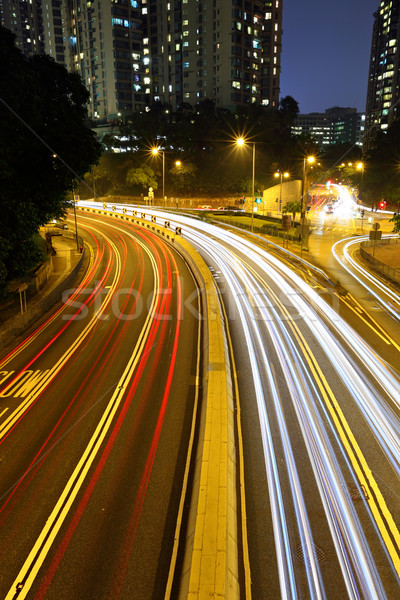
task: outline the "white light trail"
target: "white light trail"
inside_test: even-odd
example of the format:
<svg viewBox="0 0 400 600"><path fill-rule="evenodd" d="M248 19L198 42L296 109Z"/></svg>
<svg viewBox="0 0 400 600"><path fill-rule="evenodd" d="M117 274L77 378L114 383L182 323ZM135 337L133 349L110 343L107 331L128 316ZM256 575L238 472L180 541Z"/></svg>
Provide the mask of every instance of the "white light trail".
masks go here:
<svg viewBox="0 0 400 600"><path fill-rule="evenodd" d="M316 555L312 516L309 512L306 490L301 487L302 475L286 418L288 398L296 416L337 556L349 600L383 600L387 597L361 521L351 499L344 491L346 478L339 461L338 452L351 472L355 483L361 483L351 453L363 464L361 450L364 440L353 439L340 407L343 398L334 396L335 390L361 412L395 472L400 475L400 422L395 410L400 409L400 380L339 315L294 271L274 256L243 237L202 221L152 209L151 214L182 229L183 235L206 255L217 268L235 304L235 312L243 329L261 428L282 600L295 600L299 598L296 569L293 559L290 512L295 514L297 531L305 557L304 565L311 599L320 600L327 598L323 578ZM368 482L382 506L387 522L379 524L373 500L364 503L382 544L390 555L394 570L400 574L400 536L375 482L368 470ZM290 497L284 495L278 455L283 453L290 483ZM275 416L279 434L271 428L271 415ZM277 357L273 367L268 347ZM385 539L384 527L390 531L390 541ZM139 212L149 213L149 209L140 207Z"/></svg>

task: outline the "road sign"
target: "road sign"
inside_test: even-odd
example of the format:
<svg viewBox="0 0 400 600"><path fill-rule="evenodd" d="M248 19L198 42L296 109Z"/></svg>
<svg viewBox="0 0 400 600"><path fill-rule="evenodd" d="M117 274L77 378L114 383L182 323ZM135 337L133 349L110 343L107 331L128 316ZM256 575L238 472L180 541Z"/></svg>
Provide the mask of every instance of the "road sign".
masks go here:
<svg viewBox="0 0 400 600"><path fill-rule="evenodd" d="M291 226L291 215L289 214L286 214L282 215L282 229L286 231L290 230Z"/></svg>
<svg viewBox="0 0 400 600"><path fill-rule="evenodd" d="M381 240L382 236L382 232L377 230L374 230L369 232L369 239L372 240Z"/></svg>
<svg viewBox="0 0 400 600"><path fill-rule="evenodd" d="M380 229L380 224L378 223L374 223L373 226L373 230L377 231L378 230Z"/></svg>
<svg viewBox="0 0 400 600"><path fill-rule="evenodd" d="M305 237L309 235L310 228L309 225L305 224L306 225L301 225L297 226L296 230L296 234L300 236Z"/></svg>

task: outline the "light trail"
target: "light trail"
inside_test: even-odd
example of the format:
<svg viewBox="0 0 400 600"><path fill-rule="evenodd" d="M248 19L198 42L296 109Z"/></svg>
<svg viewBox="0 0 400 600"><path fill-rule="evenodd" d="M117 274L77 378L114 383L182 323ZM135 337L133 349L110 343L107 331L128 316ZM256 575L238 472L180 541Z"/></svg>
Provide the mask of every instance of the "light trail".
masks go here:
<svg viewBox="0 0 400 600"><path fill-rule="evenodd" d="M398 583L400 574L400 534L385 495L373 474L375 470L366 454L365 440L353 433L353 421L362 414L372 435L396 473L400 473L400 408L399 379L356 333L313 288L280 260L241 236L201 221L155 210L141 210L171 224L171 228L182 227L183 235L215 264L234 304L235 312L243 330L261 429L275 540L276 555L282 599L299 599L297 571L293 559L290 513L295 514L297 531L305 557L304 564L310 597L314 599L326 598L327 594L315 550L317 533L314 529L306 490L301 489L302 474L291 439L287 418L288 402L295 413L328 526L349 600L382 600L388 597L376 561L376 553L365 533L362 521L345 489L349 470L354 483L367 491L363 503L376 531L376 541L388 555ZM289 474L290 496L284 494L278 455L283 453ZM279 439L271 427L272 414L278 423ZM277 358L271 366L271 350Z"/></svg>
<svg viewBox="0 0 400 600"><path fill-rule="evenodd" d="M153 466L169 398L177 358L181 324L180 315L182 310L183 296L178 266L170 249L154 235L135 230L135 236L111 223L114 229L135 240L136 244L148 255L154 282L154 288L140 333L121 376L112 387L112 394L98 423L67 483L26 560L10 588L6 598L26 598L49 552L74 505L75 500L82 488L83 495L73 515L39 592L39 597L46 591L76 527L114 444L146 366L151 362L147 387L151 385L163 356L164 343L172 335L172 350L164 388L144 470L132 510L131 520L121 555L121 562L127 564ZM120 281L123 261L114 243L109 240L117 265L110 290L105 301L98 307L88 326L109 308ZM107 352L102 358L106 363L117 342L113 334L116 328L117 319L108 336ZM176 308L173 315L171 291L174 279L176 287ZM133 434L140 423L139 417L132 428ZM129 326L128 321L122 320L122 327L126 330ZM42 462L43 456L39 452L36 462ZM73 346L68 349L68 354L76 350ZM94 468L93 475L89 478L90 468ZM174 323L174 332L170 327L171 319ZM133 302L129 311L136 311ZM91 331L84 327L86 335ZM162 287L165 278L167 287Z"/></svg>
<svg viewBox="0 0 400 600"><path fill-rule="evenodd" d="M350 253L350 249L355 245L359 245L363 241L368 241L368 236L364 236L340 241L335 243L332 248L332 252L336 259L347 272L353 277L376 299L378 303L384 307L387 312L393 316L396 320L400 320L400 296L380 279L364 268L361 264L354 260ZM341 259L338 249L344 243L343 252L345 260ZM395 235L385 235L384 238L395 238ZM382 298L388 297L387 302Z"/></svg>

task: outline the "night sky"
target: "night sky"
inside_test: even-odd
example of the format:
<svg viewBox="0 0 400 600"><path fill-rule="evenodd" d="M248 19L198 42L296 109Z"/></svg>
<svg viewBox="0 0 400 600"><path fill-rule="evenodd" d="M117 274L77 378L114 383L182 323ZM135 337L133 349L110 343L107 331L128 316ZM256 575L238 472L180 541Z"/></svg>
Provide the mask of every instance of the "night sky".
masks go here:
<svg viewBox="0 0 400 600"><path fill-rule="evenodd" d="M280 84L282 98L290 94L299 104L300 113L321 112L333 106L354 107L361 113L365 110L373 20L373 14L379 7L381 0L283 0L282 70Z"/></svg>

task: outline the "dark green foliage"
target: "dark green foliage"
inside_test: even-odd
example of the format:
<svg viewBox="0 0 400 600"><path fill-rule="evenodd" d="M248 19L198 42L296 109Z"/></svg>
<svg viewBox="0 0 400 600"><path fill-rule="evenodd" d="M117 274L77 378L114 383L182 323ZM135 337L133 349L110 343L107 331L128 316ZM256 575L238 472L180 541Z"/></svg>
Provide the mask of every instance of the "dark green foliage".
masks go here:
<svg viewBox="0 0 400 600"><path fill-rule="evenodd" d="M364 172L363 183L361 189L364 198L372 204L379 202L383 198L390 204L398 205L400 198L400 121L395 121L386 132L380 132L366 158L366 166Z"/></svg>
<svg viewBox="0 0 400 600"><path fill-rule="evenodd" d="M76 179L82 177L99 158L102 149L92 132L85 125L85 105L88 99L88 94L77 74L72 74L48 56L37 56L27 60L15 46L13 33L0 27L0 85L1 93L0 112L0 272L6 270L7 278L18 276L34 265L38 258L37 245L31 240L40 226L64 213L68 205L66 201L68 191L70 200Z"/></svg>
<svg viewBox="0 0 400 600"><path fill-rule="evenodd" d="M388 221L393 223L393 233L397 233L400 232L400 214L398 213L397 213L393 215L393 217Z"/></svg>
<svg viewBox="0 0 400 600"><path fill-rule="evenodd" d="M115 147L130 151L115 155L107 154L102 157L99 167L101 174L98 188L109 192L135 193L131 183L127 179L127 173L132 169L140 169L145 160L153 170L158 180L158 191L162 186L162 155L152 156L150 150L153 146L161 147L165 152L165 187L167 195L238 195L251 193L252 142L256 142L256 191L273 184L274 163L279 155L284 170L290 169L293 178L298 170L301 174L301 161L298 141L290 136L290 126L298 111L297 102L290 97L281 100L279 110L258 106L240 108L234 113L226 109L216 108L214 102L206 99L194 107L184 102L174 114L170 106L157 103L145 111L136 113L121 121L119 134L127 139L121 141L108 135L103 141L108 148ZM243 135L248 142L246 148L238 148L234 140ZM89 184L93 178L90 173L87 180ZM181 165L177 168L175 164L179 158Z"/></svg>

